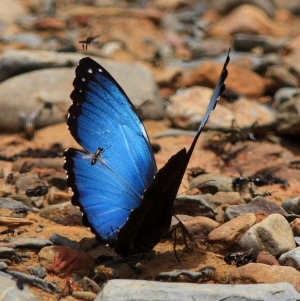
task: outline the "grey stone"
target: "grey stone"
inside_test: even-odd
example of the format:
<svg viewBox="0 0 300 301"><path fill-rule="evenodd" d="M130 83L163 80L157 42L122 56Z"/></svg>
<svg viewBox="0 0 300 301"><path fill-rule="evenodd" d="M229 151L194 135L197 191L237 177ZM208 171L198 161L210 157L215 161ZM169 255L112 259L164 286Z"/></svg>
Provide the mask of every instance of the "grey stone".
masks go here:
<svg viewBox="0 0 300 301"><path fill-rule="evenodd" d="M14 278L19 279L23 282L28 284L33 285L48 292L52 293L56 293L60 292L60 290L58 286L46 280L41 279L37 277L29 275L20 272L12 271L7 272L14 277Z"/></svg>
<svg viewBox="0 0 300 301"><path fill-rule="evenodd" d="M231 0L227 1L221 0L214 0L209 2L211 8L216 9L219 13L223 14L227 14L228 13L236 7L243 4L247 3L258 7L261 9L271 17L274 17L277 9L278 7L277 2L270 0L265 1L253 0L242 1L238 0Z"/></svg>
<svg viewBox="0 0 300 301"><path fill-rule="evenodd" d="M294 249L281 255L278 260L281 265L289 266L293 267L299 271L300 271L300 247L298 247Z"/></svg>
<svg viewBox="0 0 300 301"><path fill-rule="evenodd" d="M43 278L42 279L46 277L47 273L47 271L45 267L38 265L40 266L29 266L29 270L30 274L39 278Z"/></svg>
<svg viewBox="0 0 300 301"><path fill-rule="evenodd" d="M279 256L282 254L295 248L296 246L294 238L293 233L289 224L283 216L279 214L271 214L264 220L256 224L249 229L240 240L238 243L238 247L243 250L253 249L253 253L256 257L260 251L264 250L275 256Z"/></svg>
<svg viewBox="0 0 300 301"><path fill-rule="evenodd" d="M300 294L295 289L293 285L289 283L261 284L227 285L217 284L202 284L180 283L173 283L138 280L110 280L101 292L94 301L155 301L165 301L169 300L176 301L189 300L200 301L209 301L213 300L217 301L226 300L243 300L247 301L254 300L275 301L293 300L295 301L300 298Z"/></svg>
<svg viewBox="0 0 300 301"><path fill-rule="evenodd" d="M8 265L4 262L0 262L0 271L5 271L7 269ZM1 254L0 256L1 258Z"/></svg>
<svg viewBox="0 0 300 301"><path fill-rule="evenodd" d="M1 40L5 43L19 43L25 45L29 47L37 47L42 45L43 41L43 39L39 36L38 35L33 33L27 32L28 33L23 33L13 34L8 36L4 36Z"/></svg>
<svg viewBox="0 0 300 301"><path fill-rule="evenodd" d="M19 121L19 113L21 111L28 115L41 108L45 102L52 102L53 106L52 113L43 112L38 122L39 127L65 121L66 112L70 105L71 101L69 97L72 88L71 84L75 76L75 67L83 56L78 54L58 54L53 52L41 51L9 51L0 56L0 69L6 71L1 73L0 81L21 73L27 72L26 74L16 76L0 84L0 104L3 109L0 113L0 130L18 131L20 126ZM158 94L158 87L150 70L146 67L137 63L128 63L118 62L92 57L98 62L106 68L115 78L123 88L132 102L139 110L143 118L160 119L164 117L164 105ZM67 66L75 66L72 68L61 68ZM31 71L38 69L45 69L47 70ZM137 83L136 79L140 80L138 86Z"/></svg>
<svg viewBox="0 0 300 301"><path fill-rule="evenodd" d="M278 89L275 94L273 100L274 98L274 102L273 102L276 107L278 107L285 102L300 94L300 89L289 87L284 87L279 89Z"/></svg>
<svg viewBox="0 0 300 301"><path fill-rule="evenodd" d="M283 205L282 207L288 212L292 212L299 215L300 213L300 197L297 197L297 198L285 200L283 201Z"/></svg>
<svg viewBox="0 0 300 301"><path fill-rule="evenodd" d="M229 220L246 213L254 213L254 214L262 212L267 214L268 215L275 213L284 215L288 213L280 206L276 203L270 200L262 198L263 197L257 197L251 202L247 204L235 205L233 205L229 207L225 210L225 215L226 219L230 219Z"/></svg>
<svg viewBox="0 0 300 301"><path fill-rule="evenodd" d="M216 206L211 200L212 195L208 194L203 194L201 195L184 195L178 196L175 200L174 204L174 208L175 214L184 214L193 216L210 214L213 216L219 213L216 209Z"/></svg>
<svg viewBox="0 0 300 301"><path fill-rule="evenodd" d="M1 275L0 276L0 284L1 300L6 301L14 300L15 301L37 301L37 300L27 285L24 285L23 289L19 289L17 286L16 281L10 279Z"/></svg>
<svg viewBox="0 0 300 301"><path fill-rule="evenodd" d="M203 193L209 193L214 194L220 191L227 192L233 192L232 182L233 178L231 177L219 174L203 174L198 176L191 181L190 186L192 188L196 187Z"/></svg>
<svg viewBox="0 0 300 301"><path fill-rule="evenodd" d="M55 245L66 246L71 248L75 250L81 250L81 248L79 247L77 242L69 239L69 238L63 236L57 233L53 233L50 238L50 241Z"/></svg>
<svg viewBox="0 0 300 301"><path fill-rule="evenodd" d="M12 238L10 242L15 244L18 248L29 248L40 249L46 246L50 246L53 245L51 241L47 239L37 238L26 238L19 237L17 238Z"/></svg>
<svg viewBox="0 0 300 301"><path fill-rule="evenodd" d="M27 211L38 212L39 210L30 207L25 205L18 201L14 200L10 198L0 198L0 208L13 209L11 210L21 209L25 209Z"/></svg>
<svg viewBox="0 0 300 301"><path fill-rule="evenodd" d="M0 258L9 258L15 255L16 253L16 251L12 248L4 247L0 247Z"/></svg>
<svg viewBox="0 0 300 301"><path fill-rule="evenodd" d="M280 135L299 135L300 131L300 95L296 95L289 100L281 104L278 108L278 117L277 130Z"/></svg>

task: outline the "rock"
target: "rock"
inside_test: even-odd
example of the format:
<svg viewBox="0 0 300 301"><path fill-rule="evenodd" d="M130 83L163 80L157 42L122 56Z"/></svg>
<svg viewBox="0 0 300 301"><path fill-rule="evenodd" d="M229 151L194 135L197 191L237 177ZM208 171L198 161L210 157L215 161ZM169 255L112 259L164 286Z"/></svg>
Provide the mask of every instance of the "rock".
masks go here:
<svg viewBox="0 0 300 301"><path fill-rule="evenodd" d="M220 174L202 174L193 179L190 183L190 188L196 187L203 193L209 193L214 194L220 191L227 192L233 192L232 183L233 178L231 177ZM206 182L209 181L211 182Z"/></svg>
<svg viewBox="0 0 300 301"><path fill-rule="evenodd" d="M300 94L300 89L288 87L284 87L277 90L273 98L273 102L275 107L277 108L278 107L284 103L288 101L294 97Z"/></svg>
<svg viewBox="0 0 300 301"><path fill-rule="evenodd" d="M42 110L36 125L38 127L44 127L53 124L63 122L65 121L67 109L70 105L70 100L69 95L71 90L70 85L74 78L74 69L66 68L55 68L28 72L22 75L19 75L5 81L0 84L0 97L2 100L0 103L5 109L5 114L2 110L0 114L1 119L0 126L1 131L15 132L20 131L21 123L19 115L25 113L26 115L35 114L38 110ZM51 115L48 110L43 110L44 104L49 101L53 106L51 110ZM14 122L9 122L10 120Z"/></svg>
<svg viewBox="0 0 300 301"><path fill-rule="evenodd" d="M296 246L293 234L289 224L283 216L279 214L270 214L267 218L253 226L245 233L238 243L239 249L246 250L253 249L252 253L257 256L261 250L264 250L275 256L279 256L282 254L295 248Z"/></svg>
<svg viewBox="0 0 300 301"><path fill-rule="evenodd" d="M18 18L27 14L28 13L26 7L27 6L23 3L15 0L2 0L0 4L0 21L6 24L12 24L16 22Z"/></svg>
<svg viewBox="0 0 300 301"><path fill-rule="evenodd" d="M24 273L13 271L11 271L7 272L15 278L20 280L21 282L36 286L37 287L46 291L53 294L55 293L59 293L60 291L59 287L56 285L48 281L34 276L28 275Z"/></svg>
<svg viewBox="0 0 300 301"><path fill-rule="evenodd" d="M170 99L170 103L167 108L166 112L166 116L171 126L185 129L186 130L197 130L200 124L205 113L211 97L214 90L208 88L202 87L192 87L173 95ZM206 128L211 129L226 128L230 127L232 119L234 119L233 115L228 109L221 105L219 105L217 110L214 113L214 118L209 120L207 124Z"/></svg>
<svg viewBox="0 0 300 301"><path fill-rule="evenodd" d="M80 211L80 209L75 206L72 205L71 202L67 202L59 204L48 206L40 211L40 215L45 218L47 218L56 222L57 223L64 225L72 226L77 225L82 225L82 214Z"/></svg>
<svg viewBox="0 0 300 301"><path fill-rule="evenodd" d="M241 285L204 284L182 283L174 283L140 280L112 280L107 283L103 290L94 301L111 301L118 300L122 295L122 301L136 301L141 300L145 301L156 300L169 300L178 301L191 299L197 301L204 300L211 300L220 301L225 299L232 300L260 300L271 301L294 300L300 299L300 294L295 290L294 286L289 283L278 283L275 285L269 284ZM281 294L277 294L279 290Z"/></svg>
<svg viewBox="0 0 300 301"><path fill-rule="evenodd" d="M231 11L244 3L246 3L259 8L265 12L269 17L274 18L278 6L277 2L275 2L271 0L264 1L254 0L243 1L235 0L226 1L220 0L214 0L209 3L210 7L211 8L215 10L219 13L223 15L227 15Z"/></svg>
<svg viewBox="0 0 300 301"><path fill-rule="evenodd" d="M257 7L250 5L244 5L238 6L227 15L209 29L208 34L210 36L217 36L221 37L223 36L227 37L239 33L249 34L264 35L275 37L283 37L288 36L287 30L281 26L280 26L265 14L262 10Z"/></svg>
<svg viewBox="0 0 300 301"><path fill-rule="evenodd" d="M4 208L14 210L23 209L27 211L37 212L40 210L33 208L29 207L18 201L14 200L10 198L0 198L0 208Z"/></svg>
<svg viewBox="0 0 300 301"><path fill-rule="evenodd" d="M47 273L46 269L44 267L40 266L30 266L28 267L30 274L33 274L31 275L35 276L39 278L43 278L42 279L46 277Z"/></svg>
<svg viewBox="0 0 300 301"><path fill-rule="evenodd" d="M226 81L226 85L227 89L233 90L239 93L248 97L254 97L263 96L265 92L265 86L263 78L254 72L245 68L239 67L235 65L231 64L228 68L229 75ZM196 69L192 71L188 72L179 79L180 87L188 87L197 85L201 86L205 86L209 87L214 88L217 82L223 66L222 64L218 64L210 61L207 61L202 64ZM233 118L228 118L226 115L226 119L231 119ZM218 106L218 110L221 108Z"/></svg>
<svg viewBox="0 0 300 301"><path fill-rule="evenodd" d="M16 255L16 251L12 248L6 247L0 247L0 258L10 258L15 255Z"/></svg>
<svg viewBox="0 0 300 301"><path fill-rule="evenodd" d="M174 203L174 213L175 215L180 214L194 216L200 215L204 216L213 217L219 212L216 209L216 205L210 201L211 197L211 195L207 194L204 194L200 195L182 195L177 197Z"/></svg>
<svg viewBox="0 0 300 301"><path fill-rule="evenodd" d="M281 265L288 266L292 267L300 271L300 247L298 247L294 249L281 255L278 260Z"/></svg>
<svg viewBox="0 0 300 301"><path fill-rule="evenodd" d="M274 256L270 254L265 254L267 253L260 252L257 257L256 262L259 263L269 265L275 265L280 266L280 264Z"/></svg>
<svg viewBox="0 0 300 301"><path fill-rule="evenodd" d="M115 279L129 279L133 278L134 274L134 272L130 265L126 263L113 263L108 265L102 264L95 266L94 271L94 272L98 279L102 282L107 282L108 280Z"/></svg>
<svg viewBox="0 0 300 301"><path fill-rule="evenodd" d="M296 218L295 220L290 223L291 228L293 232L294 236L300 236L300 218Z"/></svg>
<svg viewBox="0 0 300 301"><path fill-rule="evenodd" d="M218 205L225 204L232 205L236 205L245 204L245 202L243 198L241 197L240 193L236 192L224 192L220 191L213 195L212 199L212 202Z"/></svg>
<svg viewBox="0 0 300 301"><path fill-rule="evenodd" d="M191 45L189 45L192 53L192 58L193 60L204 57L216 57L227 51L231 46L229 42L223 39L216 37L207 37L204 39L202 39L200 43L198 42L193 39Z"/></svg>
<svg viewBox="0 0 300 301"><path fill-rule="evenodd" d="M15 244L18 248L27 248L40 249L45 247L46 246L51 246L52 244L52 242L51 241L47 239L37 238L19 237L15 238L11 238L10 242Z"/></svg>
<svg viewBox="0 0 300 301"><path fill-rule="evenodd" d="M33 188L39 186L43 186L43 183L37 173L32 172L30 173L23 173L19 175L15 184L16 192L17 190L18 194L25 194L28 189Z"/></svg>
<svg viewBox="0 0 300 301"><path fill-rule="evenodd" d="M275 80L277 84L277 86L286 87L291 87L295 88L299 86L299 81L297 77L293 74L293 69L292 71L287 68L287 66L275 65L273 66L269 66L267 69L267 77Z"/></svg>
<svg viewBox="0 0 300 301"><path fill-rule="evenodd" d="M297 197L297 198L285 200L283 202L283 206L282 204L283 209L287 211L288 212L294 212L292 213L300 215L300 197Z"/></svg>
<svg viewBox="0 0 300 301"><path fill-rule="evenodd" d="M97 296L95 293L83 291L73 291L72 296L77 299L82 300L90 301L94 301Z"/></svg>
<svg viewBox="0 0 300 301"><path fill-rule="evenodd" d="M217 222L211 219L204 216L197 216L184 221L183 222L184 225L188 231L189 235L191 235L193 241L197 241L200 243L205 243L207 239L207 235L214 229L221 225Z"/></svg>
<svg viewBox="0 0 300 301"><path fill-rule="evenodd" d="M42 46L43 40L39 35L33 33L27 32L29 33L19 33L15 34L7 35L2 38L2 41L5 43L15 43L23 45L21 46L26 46L32 48L37 48Z"/></svg>
<svg viewBox="0 0 300 301"><path fill-rule="evenodd" d="M238 34L234 35L233 47L236 51L240 51L249 52L257 47L260 47L265 53L274 52L278 50L283 47L286 41L286 39L275 39L267 36L263 36L248 34Z"/></svg>
<svg viewBox="0 0 300 301"><path fill-rule="evenodd" d="M41 70L27 73L23 75L16 76L0 84L1 89L0 98L5 100L0 101L0 105L4 108L6 114L0 113L0 129L14 131L19 131L18 115L21 110L27 114L34 112L46 102L52 102L54 106L50 117L48 112L43 113L38 123L39 127L65 121L66 113L71 102L69 96L72 89L70 86L75 76L74 68L53 68L51 69ZM164 116L164 105L158 94L158 89L151 71L146 67L140 64L134 63L124 63L111 61L92 57L106 68L116 79L126 92L132 103L137 107L143 118L160 119ZM78 55L55 54L50 52L42 51L22 51L4 53L0 58L0 68L9 71L10 69L10 74L2 74L2 80L25 71L22 70L31 70L54 67L71 66L77 65L82 56ZM136 85L136 78L139 78L139 85ZM5 124L5 120L11 124ZM10 120L15 120L14 124ZM20 88L15 89L16 86Z"/></svg>
<svg viewBox="0 0 300 301"><path fill-rule="evenodd" d="M71 248L75 250L81 250L81 248L79 247L77 242L69 239L68 238L61 235L57 233L53 233L50 238L50 240L54 245L61 246L65 246Z"/></svg>
<svg viewBox="0 0 300 301"><path fill-rule="evenodd" d="M277 283L279 286L283 280L288 283L293 284L295 289L299 292L300 290L300 281L299 283L300 272L295 269L290 267L276 266L271 266L263 264L255 263L250 263L246 265L235 269L230 272L228 276L230 279L230 283L273 283ZM281 300L282 296L277 296L280 298L277 300Z"/></svg>
<svg viewBox="0 0 300 301"><path fill-rule="evenodd" d="M0 275L0 289L3 301L15 300L18 301L37 301L36 297L33 294L29 288L28 285L23 285L23 289L19 289L15 281L6 277L4 277Z"/></svg>
<svg viewBox="0 0 300 301"><path fill-rule="evenodd" d="M238 216L242 215L246 213L251 213L255 214L263 212L264 213L268 215L274 214L275 213L284 215L288 213L284 210L283 208L276 203L270 200L260 197L258 197L254 199L254 200L247 204L235 205L228 207L225 211L225 215L228 220L230 220Z"/></svg>
<svg viewBox="0 0 300 301"><path fill-rule="evenodd" d="M6 270L8 267L8 265L4 262L0 261L0 271L6 271Z"/></svg>
<svg viewBox="0 0 300 301"><path fill-rule="evenodd" d="M40 263L43 266L50 272L71 274L72 273L82 275L89 275L90 271L94 265L94 260L88 255L82 251L77 251L65 246L53 246L49 247L45 247L40 251L38 255Z"/></svg>
<svg viewBox="0 0 300 301"><path fill-rule="evenodd" d="M224 249L228 249L235 245L243 236L249 229L251 227L256 224L256 215L249 213L240 216L229 221L216 228L209 233L207 238L210 243L215 243L219 245Z"/></svg>

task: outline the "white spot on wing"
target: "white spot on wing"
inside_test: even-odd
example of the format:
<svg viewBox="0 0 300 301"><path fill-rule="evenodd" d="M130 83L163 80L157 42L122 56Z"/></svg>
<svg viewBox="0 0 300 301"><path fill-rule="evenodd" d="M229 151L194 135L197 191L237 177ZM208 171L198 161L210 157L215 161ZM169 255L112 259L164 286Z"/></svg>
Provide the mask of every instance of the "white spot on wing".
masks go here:
<svg viewBox="0 0 300 301"><path fill-rule="evenodd" d="M81 78L81 79L84 83L86 80L85 78Z"/></svg>
<svg viewBox="0 0 300 301"><path fill-rule="evenodd" d="M103 71L100 67L98 70L100 73L103 72Z"/></svg>
<svg viewBox="0 0 300 301"><path fill-rule="evenodd" d="M87 69L88 73L92 73L91 74L93 73L92 69L88 69L88 71Z"/></svg>

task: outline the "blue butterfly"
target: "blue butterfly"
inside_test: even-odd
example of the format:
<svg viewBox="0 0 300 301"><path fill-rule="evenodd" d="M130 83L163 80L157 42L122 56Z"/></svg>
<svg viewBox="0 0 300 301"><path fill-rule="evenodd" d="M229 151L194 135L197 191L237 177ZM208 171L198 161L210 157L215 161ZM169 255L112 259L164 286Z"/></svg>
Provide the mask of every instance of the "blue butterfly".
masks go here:
<svg viewBox="0 0 300 301"><path fill-rule="evenodd" d="M135 112L133 105L115 79L101 66L90 58L82 58L76 70L76 77L73 83L74 89L70 96L73 102L70 108L67 124L72 135L85 151L69 148L65 153L65 168L68 177L67 184L73 191L72 203L80 208L83 213L83 221L85 225L90 226L92 230L101 241L108 244L119 254L125 257L138 252L151 251L169 229L172 215L173 204L181 182L194 148L202 130L225 87L225 81L228 73L226 68L229 62L228 54L219 80L202 122L189 150L183 149L169 159L165 166L158 171L149 139L143 124Z"/></svg>

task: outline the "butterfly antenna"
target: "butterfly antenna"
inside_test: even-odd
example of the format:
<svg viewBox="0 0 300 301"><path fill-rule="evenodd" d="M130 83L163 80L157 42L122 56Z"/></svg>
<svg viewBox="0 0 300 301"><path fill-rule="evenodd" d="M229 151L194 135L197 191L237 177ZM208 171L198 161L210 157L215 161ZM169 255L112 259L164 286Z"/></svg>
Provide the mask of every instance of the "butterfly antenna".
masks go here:
<svg viewBox="0 0 300 301"><path fill-rule="evenodd" d="M203 182L192 187L177 195L177 197L181 195L186 194L186 192L191 191L191 190L200 186L209 182L216 181L212 179L210 180L206 180L208 181Z"/></svg>

